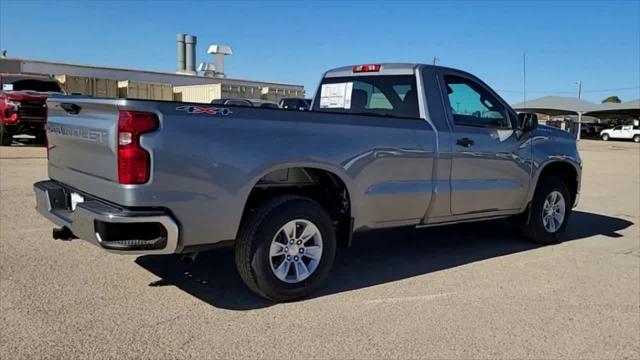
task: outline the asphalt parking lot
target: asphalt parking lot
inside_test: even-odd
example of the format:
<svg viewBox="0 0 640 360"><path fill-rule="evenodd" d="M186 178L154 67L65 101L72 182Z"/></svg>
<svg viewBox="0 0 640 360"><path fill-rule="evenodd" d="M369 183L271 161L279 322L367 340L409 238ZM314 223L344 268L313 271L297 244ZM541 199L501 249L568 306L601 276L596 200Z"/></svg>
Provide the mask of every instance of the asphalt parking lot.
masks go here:
<svg viewBox="0 0 640 360"><path fill-rule="evenodd" d="M340 251L327 287L313 299L291 303L272 305L246 290L235 270L230 250L221 250L202 255L195 264L182 264L175 256L143 257L112 255L82 241L60 242L51 240L51 224L35 212L32 182L46 178L46 159L43 147L21 146L0 149L1 218L0 223L0 352L2 358L188 358L464 358L640 358L640 145L628 142L583 141L580 145L584 166L581 202L570 223L566 243L539 248L522 240L516 231L501 221L427 229L376 233L357 240L352 248Z"/></svg>

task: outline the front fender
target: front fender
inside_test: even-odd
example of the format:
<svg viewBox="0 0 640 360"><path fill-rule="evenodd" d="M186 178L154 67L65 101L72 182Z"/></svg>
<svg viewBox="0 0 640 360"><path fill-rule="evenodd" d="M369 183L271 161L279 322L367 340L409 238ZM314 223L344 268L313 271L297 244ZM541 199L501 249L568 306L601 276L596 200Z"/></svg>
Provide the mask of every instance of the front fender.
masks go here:
<svg viewBox="0 0 640 360"><path fill-rule="evenodd" d="M533 186L530 187L526 204L528 205L533 199L534 194L540 179L540 175L544 172L545 168L554 163L567 163L573 166L577 174L577 186L576 197L573 206L577 206L580 191L581 181L582 164L580 158L570 157L572 156L556 155L551 155L541 162L534 162L532 181Z"/></svg>
<svg viewBox="0 0 640 360"><path fill-rule="evenodd" d="M561 162L569 164L575 169L577 176L577 188L576 201L580 190L582 163L577 147L577 143L573 135L559 129L546 126L540 126L535 132L532 138L532 180L527 199L526 206L531 202L540 179L540 176L549 165Z"/></svg>

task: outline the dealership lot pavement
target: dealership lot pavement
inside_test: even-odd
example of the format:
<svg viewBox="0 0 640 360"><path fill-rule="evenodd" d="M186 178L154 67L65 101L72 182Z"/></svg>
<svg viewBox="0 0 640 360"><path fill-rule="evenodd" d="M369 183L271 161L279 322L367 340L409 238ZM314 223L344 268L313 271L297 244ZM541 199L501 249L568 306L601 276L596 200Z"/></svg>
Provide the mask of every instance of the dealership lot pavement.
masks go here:
<svg viewBox="0 0 640 360"><path fill-rule="evenodd" d="M580 145L584 168L581 202L572 218L566 243L540 248L521 240L516 231L502 222L457 225L446 228L381 232L357 239L352 248L340 251L326 289L311 300L273 305L247 291L235 271L230 250L222 250L202 255L195 264L181 264L175 256L143 257L112 255L81 241L57 242L50 239L52 224L35 213L32 183L46 177L45 149L27 146L0 148L0 349L1 358L114 358L137 357L170 358L265 358L290 357L311 358L640 358L640 145L628 142L584 141Z"/></svg>

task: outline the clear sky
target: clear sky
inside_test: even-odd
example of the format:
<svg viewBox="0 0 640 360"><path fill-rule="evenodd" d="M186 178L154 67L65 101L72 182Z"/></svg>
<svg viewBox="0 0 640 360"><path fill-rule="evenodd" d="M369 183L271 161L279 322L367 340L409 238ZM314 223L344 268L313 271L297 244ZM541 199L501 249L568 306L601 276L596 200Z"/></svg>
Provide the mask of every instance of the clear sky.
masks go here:
<svg viewBox="0 0 640 360"><path fill-rule="evenodd" d="M181 32L198 36L197 62L211 61L205 50L209 43L230 44L235 53L224 61L228 77L302 84L312 95L323 71L336 66L381 62L417 62L430 63L435 55L441 64L470 71L483 79L510 102L522 100L523 76L522 54L526 51L528 99L548 95L577 96L577 80L583 81L583 98L596 102L610 95L618 95L625 101L640 98L640 1L582 1L438 2L434 1L394 2L205 2L159 1L155 2L95 1L23 1L0 0L0 48L8 50L8 56L170 71L175 71L176 53L175 34Z"/></svg>

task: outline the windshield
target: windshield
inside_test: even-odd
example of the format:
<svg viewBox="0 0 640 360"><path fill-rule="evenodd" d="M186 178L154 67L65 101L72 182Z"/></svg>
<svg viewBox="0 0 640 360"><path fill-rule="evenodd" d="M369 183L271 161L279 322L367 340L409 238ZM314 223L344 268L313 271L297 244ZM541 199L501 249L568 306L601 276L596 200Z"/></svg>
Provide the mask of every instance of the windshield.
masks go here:
<svg viewBox="0 0 640 360"><path fill-rule="evenodd" d="M419 110L415 77L411 75L396 75L392 76L362 76L327 78L323 79L320 90L314 102L314 111L352 114L385 116L409 118L419 118Z"/></svg>
<svg viewBox="0 0 640 360"><path fill-rule="evenodd" d="M62 92L62 91L58 83L54 81L46 81L40 80L27 79L23 80L18 80L11 83L13 91L25 91L48 92Z"/></svg>
<svg viewBox="0 0 640 360"><path fill-rule="evenodd" d="M286 109L296 109L296 110L300 108L308 107L308 103L305 102L305 99L291 98L284 98L286 99L281 99L280 104L279 104L281 108Z"/></svg>

